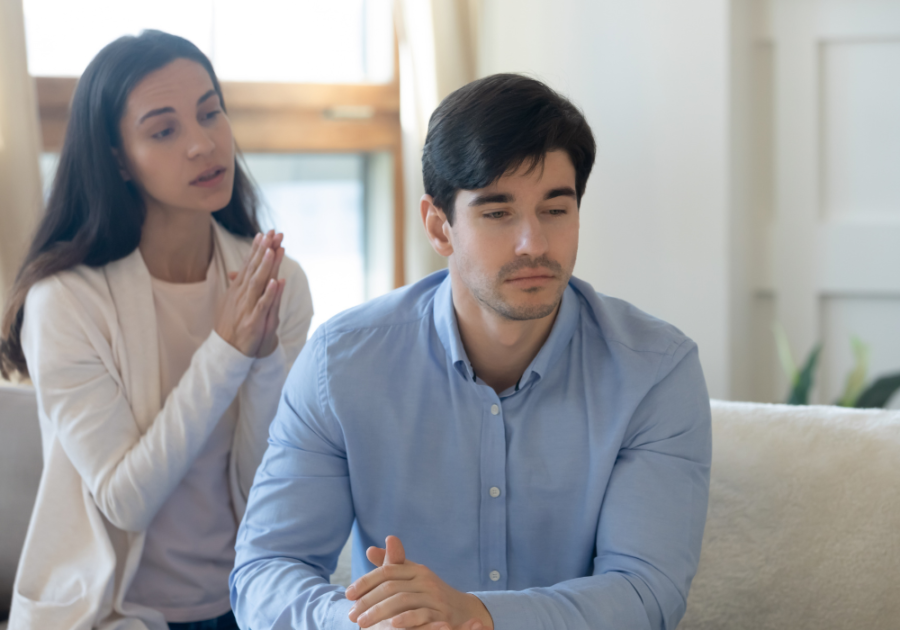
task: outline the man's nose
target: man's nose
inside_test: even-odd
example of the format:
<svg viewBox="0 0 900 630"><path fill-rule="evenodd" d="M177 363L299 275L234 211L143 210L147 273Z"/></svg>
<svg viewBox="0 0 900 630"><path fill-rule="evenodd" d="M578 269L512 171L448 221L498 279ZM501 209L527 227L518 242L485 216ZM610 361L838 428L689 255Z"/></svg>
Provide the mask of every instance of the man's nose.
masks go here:
<svg viewBox="0 0 900 630"><path fill-rule="evenodd" d="M521 255L527 255L536 257L545 254L549 246L549 242L544 227L536 216L532 215L523 218L520 224L517 237L516 250L516 254Z"/></svg>

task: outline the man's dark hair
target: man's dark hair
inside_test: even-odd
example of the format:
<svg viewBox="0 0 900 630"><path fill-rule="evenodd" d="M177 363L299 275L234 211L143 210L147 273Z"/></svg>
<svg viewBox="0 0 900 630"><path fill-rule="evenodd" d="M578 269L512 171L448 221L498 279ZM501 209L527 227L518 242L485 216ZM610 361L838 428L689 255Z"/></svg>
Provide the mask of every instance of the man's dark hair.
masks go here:
<svg viewBox="0 0 900 630"><path fill-rule="evenodd" d="M514 171L524 164L531 168L542 166L545 154L553 150L565 150L569 156L575 169L576 194L579 205L595 158L596 147L592 132L583 115L571 102L540 81L516 74L495 74L470 83L450 94L432 114L423 153L423 172L425 192L432 196L435 205L443 211L452 226L454 218L454 203L458 191L479 189L487 186L505 174Z"/></svg>

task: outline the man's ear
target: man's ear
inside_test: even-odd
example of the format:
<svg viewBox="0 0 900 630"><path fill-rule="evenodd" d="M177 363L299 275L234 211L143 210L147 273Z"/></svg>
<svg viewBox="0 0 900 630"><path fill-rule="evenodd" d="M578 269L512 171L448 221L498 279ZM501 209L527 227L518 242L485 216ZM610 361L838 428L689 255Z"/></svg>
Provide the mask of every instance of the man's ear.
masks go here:
<svg viewBox="0 0 900 630"><path fill-rule="evenodd" d="M122 155L119 150L115 148L111 148L111 151L118 165L120 174L124 182L131 181L132 178L128 170Z"/></svg>
<svg viewBox="0 0 900 630"><path fill-rule="evenodd" d="M453 252L452 242L449 237L450 233L450 226L445 214L441 209L434 204L433 198L429 195L425 195L421 198L420 205L420 209L421 215L428 239L435 251L440 255L446 257L450 256Z"/></svg>

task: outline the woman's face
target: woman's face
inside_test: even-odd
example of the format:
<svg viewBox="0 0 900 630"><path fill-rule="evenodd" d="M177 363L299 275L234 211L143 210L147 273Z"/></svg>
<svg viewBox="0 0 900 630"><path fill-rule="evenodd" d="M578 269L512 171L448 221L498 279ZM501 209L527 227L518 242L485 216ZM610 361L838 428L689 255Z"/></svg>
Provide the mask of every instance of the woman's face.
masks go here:
<svg viewBox="0 0 900 630"><path fill-rule="evenodd" d="M203 212L210 213L222 209L231 201L234 178L234 144L230 123L222 107L209 75L202 65L188 59L178 59L147 75L130 93L120 124L122 151L117 153L124 178L134 181L141 193L149 211Z"/></svg>

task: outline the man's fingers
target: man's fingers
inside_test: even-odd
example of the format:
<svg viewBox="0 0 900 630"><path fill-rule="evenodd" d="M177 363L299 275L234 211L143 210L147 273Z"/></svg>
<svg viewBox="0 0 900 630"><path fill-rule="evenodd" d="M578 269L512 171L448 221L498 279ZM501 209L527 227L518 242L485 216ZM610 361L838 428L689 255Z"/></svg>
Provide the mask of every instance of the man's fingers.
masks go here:
<svg viewBox="0 0 900 630"><path fill-rule="evenodd" d="M372 546L366 550L366 556L372 564L373 564L377 567L381 566L384 562L386 551L385 549Z"/></svg>
<svg viewBox="0 0 900 630"><path fill-rule="evenodd" d="M483 624L477 619L474 618L469 620L457 628L455 629L446 621L438 621L422 624L424 625L410 627L408 626L400 626L406 628L408 630L484 630ZM401 619L402 615L393 618L396 619Z"/></svg>
<svg viewBox="0 0 900 630"><path fill-rule="evenodd" d="M419 608L417 609L405 611L391 618L391 624L396 628L402 628L406 630L452 630L451 626L446 621L440 620L443 616L438 611L428 608Z"/></svg>
<svg viewBox="0 0 900 630"><path fill-rule="evenodd" d="M414 626L439 619L437 611L425 608L427 603L425 595L421 593L405 592L399 592L378 603L365 611L360 611L354 607L350 612L350 621L356 623L362 628L367 628L373 626L382 621L394 618L399 615L411 612L422 613L414 619L421 620L408 624ZM403 628L407 626L405 622L400 624L396 624L395 627Z"/></svg>
<svg viewBox="0 0 900 630"><path fill-rule="evenodd" d="M406 560L404 548L399 538L391 535L386 538L386 557L385 562L389 564L403 564Z"/></svg>
<svg viewBox="0 0 900 630"><path fill-rule="evenodd" d="M345 595L348 600L360 600L367 594L386 582L395 581L408 581L415 577L418 565L408 564L404 565L387 565L377 568L358 579L347 588ZM369 599L365 609L378 601Z"/></svg>

